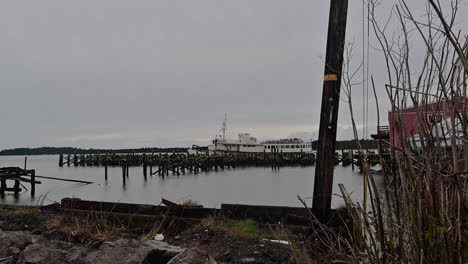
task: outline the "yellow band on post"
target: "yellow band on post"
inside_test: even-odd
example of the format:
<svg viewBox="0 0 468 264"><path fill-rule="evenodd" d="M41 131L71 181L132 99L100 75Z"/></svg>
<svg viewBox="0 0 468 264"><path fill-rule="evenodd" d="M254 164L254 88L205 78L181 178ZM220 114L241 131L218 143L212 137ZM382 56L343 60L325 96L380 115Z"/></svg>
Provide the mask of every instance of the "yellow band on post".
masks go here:
<svg viewBox="0 0 468 264"><path fill-rule="evenodd" d="M335 74L329 74L324 76L324 81L336 81L338 80L338 76Z"/></svg>

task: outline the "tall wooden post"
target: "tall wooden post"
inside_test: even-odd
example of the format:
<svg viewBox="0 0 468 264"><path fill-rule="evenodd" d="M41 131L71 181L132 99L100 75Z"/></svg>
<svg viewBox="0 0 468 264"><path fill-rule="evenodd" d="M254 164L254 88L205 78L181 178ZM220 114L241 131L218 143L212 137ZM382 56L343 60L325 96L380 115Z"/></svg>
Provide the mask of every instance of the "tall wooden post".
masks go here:
<svg viewBox="0 0 468 264"><path fill-rule="evenodd" d="M147 160L146 155L144 152L142 156L143 162L143 175L146 182L147 179Z"/></svg>
<svg viewBox="0 0 468 264"><path fill-rule="evenodd" d="M127 155L126 162L126 174L125 174L128 179L129 176L129 161L130 157L128 153Z"/></svg>
<svg viewBox="0 0 468 264"><path fill-rule="evenodd" d="M15 195L18 195L21 189L20 188L20 181L19 183L20 176L20 172L17 172L16 175L14 182L14 185L13 190Z"/></svg>
<svg viewBox="0 0 468 264"><path fill-rule="evenodd" d="M32 170L31 173L31 196L34 197L35 195L35 170Z"/></svg>
<svg viewBox="0 0 468 264"><path fill-rule="evenodd" d="M345 156L344 152L344 148L342 148L341 151L341 158L342 166L344 164Z"/></svg>
<svg viewBox="0 0 468 264"><path fill-rule="evenodd" d="M328 31L327 47L326 54L322 101L319 132L318 146L314 185L313 211L316 217L322 222L327 222L330 216L334 168L337 125L339 103L340 97L340 89L344 49L347 17L348 0L331 0Z"/></svg>
<svg viewBox="0 0 468 264"><path fill-rule="evenodd" d="M105 174L105 179L107 182L108 176L108 155L106 154L104 158Z"/></svg>
<svg viewBox="0 0 468 264"><path fill-rule="evenodd" d="M0 181L0 195L4 195L5 192L7 188L6 181L6 179L5 178L1 178Z"/></svg>
<svg viewBox="0 0 468 264"><path fill-rule="evenodd" d="M123 183L125 186L126 182L126 170L125 165L122 165L122 175Z"/></svg>

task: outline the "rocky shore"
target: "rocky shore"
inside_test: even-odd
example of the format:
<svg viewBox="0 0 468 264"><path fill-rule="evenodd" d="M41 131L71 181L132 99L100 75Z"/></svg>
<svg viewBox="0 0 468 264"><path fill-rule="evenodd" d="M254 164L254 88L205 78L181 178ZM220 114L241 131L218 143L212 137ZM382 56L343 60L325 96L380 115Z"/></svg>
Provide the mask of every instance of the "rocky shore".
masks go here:
<svg viewBox="0 0 468 264"><path fill-rule="evenodd" d="M104 234L91 230L87 230L86 239L82 239L84 230L79 230L79 225L67 225L63 218L69 221L70 216L59 213L46 213L34 208L2 208L0 210L0 264L43 264L67 263L86 264L96 263L103 264L118 263L122 264L151 263L163 264L192 263L200 264L231 263L296 263L291 257L291 248L287 245L263 239L259 236L252 236L238 235L208 226L197 225L184 231L161 236L156 240L154 236L144 239L134 230L112 234L108 232ZM83 220L74 217L73 221L78 222Z"/></svg>

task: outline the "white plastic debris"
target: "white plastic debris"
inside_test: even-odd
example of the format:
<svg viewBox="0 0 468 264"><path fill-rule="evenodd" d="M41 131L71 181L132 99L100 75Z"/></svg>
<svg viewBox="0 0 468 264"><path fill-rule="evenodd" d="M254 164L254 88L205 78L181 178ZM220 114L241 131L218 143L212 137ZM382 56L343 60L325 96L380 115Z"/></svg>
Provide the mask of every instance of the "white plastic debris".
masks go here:
<svg viewBox="0 0 468 264"><path fill-rule="evenodd" d="M164 235L162 234L157 234L154 239L157 241L161 241L164 240Z"/></svg>
<svg viewBox="0 0 468 264"><path fill-rule="evenodd" d="M290 242L282 240L277 240L263 239L264 241L268 241L270 242L282 244L289 245L290 243Z"/></svg>

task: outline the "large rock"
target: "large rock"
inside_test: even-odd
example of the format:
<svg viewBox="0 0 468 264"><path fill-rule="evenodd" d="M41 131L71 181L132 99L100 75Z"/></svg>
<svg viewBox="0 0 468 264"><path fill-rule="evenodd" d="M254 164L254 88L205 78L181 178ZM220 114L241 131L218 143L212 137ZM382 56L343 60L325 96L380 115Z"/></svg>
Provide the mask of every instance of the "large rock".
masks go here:
<svg viewBox="0 0 468 264"><path fill-rule="evenodd" d="M100 246L98 250L92 252L82 259L81 263L88 264L96 263L103 264L111 264L115 263L126 264L143 263L160 264L164 264L184 250L179 247L171 246L164 242L160 241L149 241L142 243L138 243L137 241L130 239L120 239L112 242L105 242Z"/></svg>
<svg viewBox="0 0 468 264"><path fill-rule="evenodd" d="M204 252L196 248L193 248L186 250L179 254L167 263L168 264L216 264L216 262L211 256Z"/></svg>
<svg viewBox="0 0 468 264"><path fill-rule="evenodd" d="M0 230L0 259L8 257L17 255L29 245L36 242L40 237L33 235L26 231L5 231Z"/></svg>
<svg viewBox="0 0 468 264"><path fill-rule="evenodd" d="M7 231L5 232L0 230L0 264L8 263L29 264L53 264L57 263L84 264L98 263L101 264L136 264L140 263L147 264L165 264L184 250L180 247L172 246L162 241L148 241L141 243L132 239L121 239L113 241L106 241L96 246L96 248L86 248L70 243L33 235L28 232L16 231Z"/></svg>
<svg viewBox="0 0 468 264"><path fill-rule="evenodd" d="M166 263L172 259L177 255L184 251L184 249L180 247L176 246L169 245L168 243L161 241L150 240L143 243L144 246L147 247L150 251L146 257L143 262L144 264L151 263Z"/></svg>
<svg viewBox="0 0 468 264"><path fill-rule="evenodd" d="M20 254L17 261L17 264L38 264L73 263L77 263L86 253L86 249L80 246L76 246L71 243L55 240L50 240L42 238L38 240L38 241L27 246Z"/></svg>

